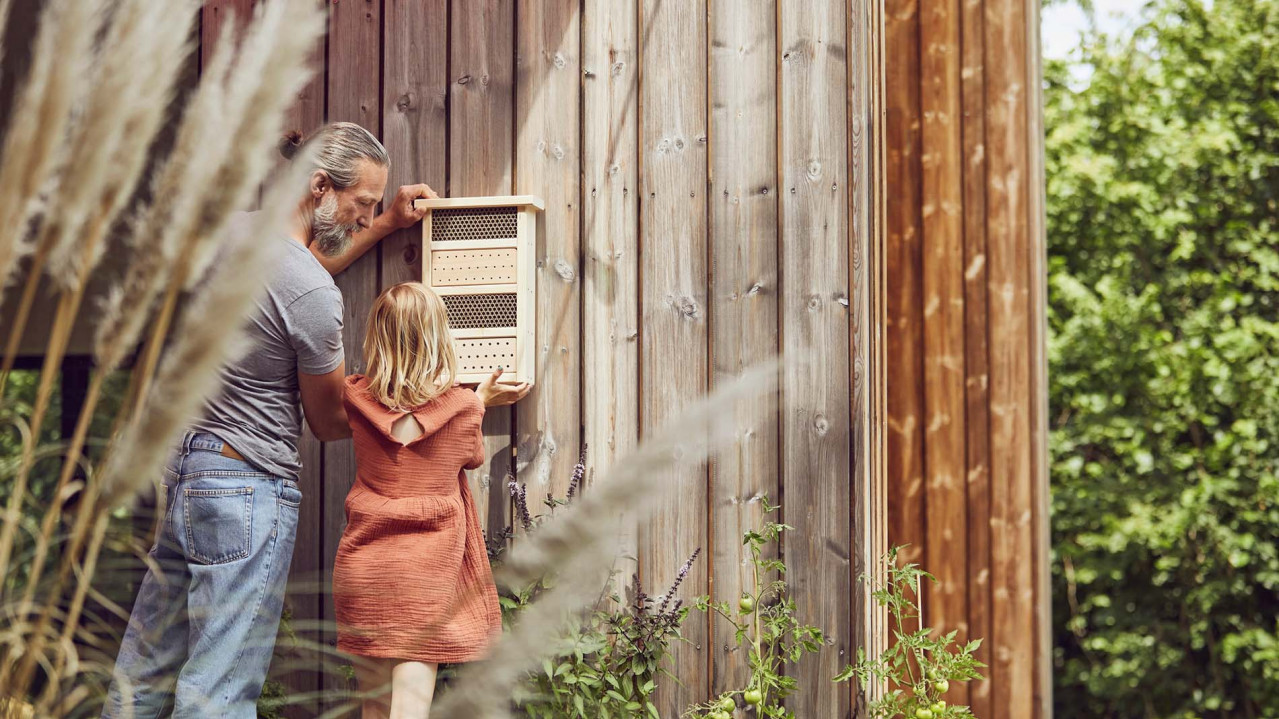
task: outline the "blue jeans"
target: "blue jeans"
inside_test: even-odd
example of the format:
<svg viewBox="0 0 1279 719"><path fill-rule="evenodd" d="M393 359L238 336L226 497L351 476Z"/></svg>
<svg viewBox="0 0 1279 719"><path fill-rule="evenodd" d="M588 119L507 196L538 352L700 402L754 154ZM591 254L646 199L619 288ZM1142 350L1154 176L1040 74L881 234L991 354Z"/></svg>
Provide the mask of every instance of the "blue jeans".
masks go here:
<svg viewBox="0 0 1279 719"><path fill-rule="evenodd" d="M157 719L172 702L172 717L217 717L252 719L274 648L295 538L301 494L295 482L267 474L245 462L220 455L224 443L212 434L188 432L164 471L163 529L149 555L154 561L139 590L117 660L103 718Z"/></svg>

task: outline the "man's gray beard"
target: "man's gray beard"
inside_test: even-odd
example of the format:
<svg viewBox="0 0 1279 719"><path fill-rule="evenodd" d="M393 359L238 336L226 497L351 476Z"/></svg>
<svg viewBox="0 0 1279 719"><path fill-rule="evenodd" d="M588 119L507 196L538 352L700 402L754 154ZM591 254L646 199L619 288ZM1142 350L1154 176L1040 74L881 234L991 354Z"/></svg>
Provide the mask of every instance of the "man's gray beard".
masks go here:
<svg viewBox="0 0 1279 719"><path fill-rule="evenodd" d="M341 225L336 222L337 202L335 195L329 194L313 212L312 233L313 242L325 256L336 256L344 253L351 246L353 233L358 229L358 225Z"/></svg>

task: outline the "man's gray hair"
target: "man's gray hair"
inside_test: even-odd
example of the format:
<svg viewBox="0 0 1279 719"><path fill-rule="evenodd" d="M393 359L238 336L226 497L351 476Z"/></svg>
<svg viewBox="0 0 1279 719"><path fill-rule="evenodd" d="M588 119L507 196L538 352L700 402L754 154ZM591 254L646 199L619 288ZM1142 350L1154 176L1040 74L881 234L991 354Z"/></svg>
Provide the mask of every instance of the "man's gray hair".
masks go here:
<svg viewBox="0 0 1279 719"><path fill-rule="evenodd" d="M366 160L383 167L389 166L389 157L384 147L374 135L358 124L347 122L335 122L322 127L307 140L305 144L316 146L315 168L325 172L336 189L346 189L359 181L358 167L361 160ZM296 136L286 140L281 150L289 158L296 153L298 143Z"/></svg>

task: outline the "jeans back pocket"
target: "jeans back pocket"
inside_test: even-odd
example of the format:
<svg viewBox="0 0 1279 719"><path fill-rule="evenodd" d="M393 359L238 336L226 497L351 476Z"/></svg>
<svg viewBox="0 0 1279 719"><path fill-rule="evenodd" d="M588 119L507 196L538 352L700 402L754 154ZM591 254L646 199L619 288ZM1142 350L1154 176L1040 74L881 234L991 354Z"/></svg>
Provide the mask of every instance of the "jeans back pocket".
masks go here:
<svg viewBox="0 0 1279 719"><path fill-rule="evenodd" d="M250 552L252 532L253 487L219 489L183 488L183 508L189 559L204 564L222 564L246 558Z"/></svg>

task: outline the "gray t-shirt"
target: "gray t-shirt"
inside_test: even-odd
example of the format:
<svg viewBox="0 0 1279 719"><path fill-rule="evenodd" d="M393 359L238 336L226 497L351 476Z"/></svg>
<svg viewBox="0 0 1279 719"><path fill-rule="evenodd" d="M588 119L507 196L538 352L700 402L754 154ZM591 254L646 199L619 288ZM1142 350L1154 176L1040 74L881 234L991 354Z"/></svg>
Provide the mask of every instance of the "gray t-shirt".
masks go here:
<svg viewBox="0 0 1279 719"><path fill-rule="evenodd" d="M308 249L294 241L284 238L276 240L287 244L277 268L259 299L245 331L253 346L243 358L222 370L222 391L207 403L203 418L193 425L194 430L214 434L240 453L252 465L275 476L297 480L301 466L296 444L302 431L298 373L317 375L333 372L344 360L342 337L343 299L331 276Z"/></svg>

